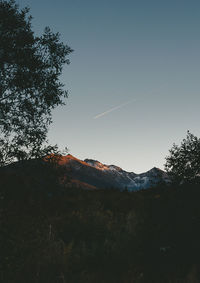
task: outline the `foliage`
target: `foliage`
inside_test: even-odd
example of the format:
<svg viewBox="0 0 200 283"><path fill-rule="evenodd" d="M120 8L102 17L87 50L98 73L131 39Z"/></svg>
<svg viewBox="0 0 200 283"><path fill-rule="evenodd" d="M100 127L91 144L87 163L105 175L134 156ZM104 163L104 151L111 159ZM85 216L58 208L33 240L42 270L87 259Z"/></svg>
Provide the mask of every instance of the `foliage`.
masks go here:
<svg viewBox="0 0 200 283"><path fill-rule="evenodd" d="M70 283L79 282L115 283L148 282L162 283L173 282L199 282L199 261L200 213L199 202L200 192L197 185L184 185L181 190L177 187L163 187L130 193L113 190L100 190L90 191L74 188L62 187L56 180L56 174L49 166L25 163L22 167L10 166L0 171L0 248L1 252L0 265L0 280L5 283L30 282L45 283L66 282Z"/></svg>
<svg viewBox="0 0 200 283"><path fill-rule="evenodd" d="M51 112L56 106L64 104L62 99L67 97L67 91L64 90L63 85L59 80L63 67L65 63L69 64L68 56L73 50L69 47L61 42L59 33L54 33L47 27L41 36L36 36L32 30L31 21L31 17L27 8L20 10L14 0L10 1L0 0L0 36L1 40L0 47L0 166L10 163L16 158L19 160L38 157L52 150L45 145L48 127L51 122Z"/></svg>
<svg viewBox="0 0 200 283"><path fill-rule="evenodd" d="M173 144L173 146L170 151L169 150L170 155L166 157L166 161L165 168L172 176L175 179L179 181L189 181L189 182L198 180L200 176L200 139L198 138L188 131L187 134L186 139L183 139L180 146Z"/></svg>

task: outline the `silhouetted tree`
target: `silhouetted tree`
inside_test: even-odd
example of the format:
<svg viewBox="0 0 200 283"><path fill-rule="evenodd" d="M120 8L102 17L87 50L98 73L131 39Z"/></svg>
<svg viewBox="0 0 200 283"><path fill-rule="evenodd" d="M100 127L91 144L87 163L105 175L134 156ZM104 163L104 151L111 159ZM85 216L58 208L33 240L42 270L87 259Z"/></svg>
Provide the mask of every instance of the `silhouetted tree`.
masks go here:
<svg viewBox="0 0 200 283"><path fill-rule="evenodd" d="M200 175L200 139L198 138L188 131L187 134L186 139L183 139L180 146L173 144L173 147L169 150L170 155L166 157L166 161L165 168L171 175L173 177L178 181L194 181L199 179Z"/></svg>
<svg viewBox="0 0 200 283"><path fill-rule="evenodd" d="M38 157L47 152L51 151L53 147L48 147L46 144L47 133L48 127L51 122L51 112L56 106L64 104L63 99L68 96L67 91L63 89L63 85L59 80L64 63L69 64L68 56L73 50L69 47L61 42L59 33L53 33L47 26L43 34L39 37L34 34L31 24L31 16L29 16L29 9L27 8L20 10L14 0L8 1L1 0L0 3L0 166L9 163L15 159L19 160Z"/></svg>

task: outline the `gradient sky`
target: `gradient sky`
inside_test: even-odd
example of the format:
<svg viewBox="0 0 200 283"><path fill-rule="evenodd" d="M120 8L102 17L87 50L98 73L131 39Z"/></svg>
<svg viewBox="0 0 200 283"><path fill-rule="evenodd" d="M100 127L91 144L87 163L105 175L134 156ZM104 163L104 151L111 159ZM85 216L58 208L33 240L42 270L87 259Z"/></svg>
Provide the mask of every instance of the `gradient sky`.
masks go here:
<svg viewBox="0 0 200 283"><path fill-rule="evenodd" d="M146 171L154 166L162 168L169 150L174 142L178 144L185 136L188 129L196 135L200 136L200 19L200 1L170 0L145 0L141 1L125 0L18 0L20 7L29 6L33 17L33 28L36 33L42 33L45 26L50 26L54 32L61 32L62 40L75 50L70 57L71 64L64 69L62 80L69 91L69 97L66 101L67 105L56 109L53 114L53 123L50 128L49 135L50 142L57 143L61 148L68 147L71 154L81 159L89 158L96 159L104 163L117 165L126 170L138 173Z"/></svg>

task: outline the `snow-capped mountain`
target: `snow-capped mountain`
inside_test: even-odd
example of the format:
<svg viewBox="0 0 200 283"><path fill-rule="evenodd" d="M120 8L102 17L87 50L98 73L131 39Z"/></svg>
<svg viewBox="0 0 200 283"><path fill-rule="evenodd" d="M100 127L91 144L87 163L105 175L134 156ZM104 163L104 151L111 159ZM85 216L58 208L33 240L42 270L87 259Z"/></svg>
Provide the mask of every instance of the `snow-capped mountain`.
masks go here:
<svg viewBox="0 0 200 283"><path fill-rule="evenodd" d="M158 168L153 168L146 172L141 174L137 174L133 172L129 172L125 171L119 167L114 165L109 165L103 164L98 161L90 159L80 160L69 154L60 158L59 164L65 168L66 175L70 177L72 184L78 184L81 186L91 188L114 188L118 189L122 191L126 189L130 191L133 191L142 189L146 189L150 187L155 186L160 183L165 183L169 182L169 178L167 173Z"/></svg>

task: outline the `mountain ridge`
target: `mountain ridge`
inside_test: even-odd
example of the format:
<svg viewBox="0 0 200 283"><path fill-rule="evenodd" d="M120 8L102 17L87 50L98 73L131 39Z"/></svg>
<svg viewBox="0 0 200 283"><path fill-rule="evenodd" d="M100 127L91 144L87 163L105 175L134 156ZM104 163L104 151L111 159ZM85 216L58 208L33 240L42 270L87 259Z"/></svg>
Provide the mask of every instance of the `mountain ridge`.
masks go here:
<svg viewBox="0 0 200 283"><path fill-rule="evenodd" d="M119 167L115 165L110 165L104 164L98 161L99 160L87 159L81 160L77 158L70 154L61 157L58 164L66 168L66 173L74 180L81 183L88 184L88 187L91 187L99 189L106 188L115 188L121 191L125 190L132 191L136 191L141 189L145 189L156 186L161 183L167 183L170 181L168 176L166 172L158 168L154 167L147 171L143 173L137 174L133 172L128 172Z"/></svg>

